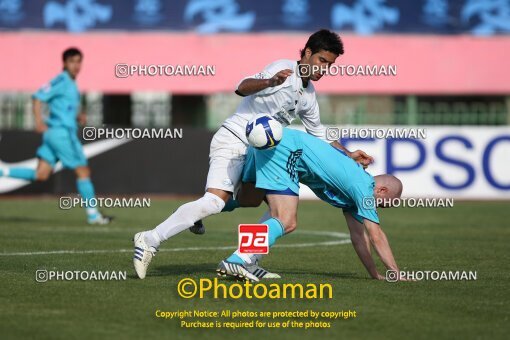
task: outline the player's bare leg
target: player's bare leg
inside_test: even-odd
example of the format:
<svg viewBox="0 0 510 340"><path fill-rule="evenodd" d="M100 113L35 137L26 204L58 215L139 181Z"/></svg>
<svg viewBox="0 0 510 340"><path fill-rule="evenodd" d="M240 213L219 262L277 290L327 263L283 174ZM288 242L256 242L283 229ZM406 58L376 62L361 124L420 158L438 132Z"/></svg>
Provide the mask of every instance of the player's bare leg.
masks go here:
<svg viewBox="0 0 510 340"><path fill-rule="evenodd" d="M13 168L6 167L2 167L2 163L0 160L0 177L6 177L19 179L31 181L45 181L51 176L52 170L52 166L47 162L41 159L39 159L36 169L31 168L27 167L11 167Z"/></svg>
<svg viewBox="0 0 510 340"><path fill-rule="evenodd" d="M243 268L239 268L236 264L220 263L217 271L220 276L224 276L228 275L243 279L251 273L257 278L259 279L263 278L268 279L280 278L279 274L272 273L261 267L257 257L252 263L247 265ZM249 182L243 182L234 204L231 197L229 202L227 202L225 208L221 211L232 211L232 208L225 210L230 203L232 207L258 207L265 200L265 190L256 188L255 183ZM269 208L259 221L261 223L271 218L270 211ZM205 228L203 225L202 221L197 221L194 226L189 229L193 232L191 229L200 227L205 233ZM251 280L255 281L253 277Z"/></svg>
<svg viewBox="0 0 510 340"><path fill-rule="evenodd" d="M271 212L271 216L281 221L285 229L285 235L295 230L297 226L297 213L299 200L298 196L283 195L273 194L266 195Z"/></svg>
<svg viewBox="0 0 510 340"><path fill-rule="evenodd" d="M45 160L39 159L36 171L35 179L38 181L44 181L48 180L51 175L52 171L53 170L51 165L47 162Z"/></svg>
<svg viewBox="0 0 510 340"><path fill-rule="evenodd" d="M295 230L297 223L297 210L299 201L299 197L295 196L275 194L266 195L272 217L262 222L268 225L268 242L270 247L275 243L278 238ZM259 267L258 263L262 256L259 254L247 254L241 253L238 249L229 257L220 263L217 270L218 274L222 276L226 275L253 281L257 281L262 278L280 278L279 274L271 273ZM245 273L249 272L251 276ZM257 277L254 280L253 276Z"/></svg>

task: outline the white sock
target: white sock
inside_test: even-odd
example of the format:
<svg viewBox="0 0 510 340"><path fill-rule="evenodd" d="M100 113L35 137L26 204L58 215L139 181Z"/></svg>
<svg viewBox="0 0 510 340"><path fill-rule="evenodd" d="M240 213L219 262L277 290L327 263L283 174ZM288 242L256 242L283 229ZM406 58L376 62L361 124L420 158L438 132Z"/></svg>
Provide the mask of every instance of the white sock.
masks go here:
<svg viewBox="0 0 510 340"><path fill-rule="evenodd" d="M146 243L148 245L157 249L162 241L158 234L155 230L151 230L144 233L144 240Z"/></svg>
<svg viewBox="0 0 510 340"><path fill-rule="evenodd" d="M253 254L241 253L240 254L239 249L238 249L233 253L243 260L245 264L249 266L256 263L254 261L252 258Z"/></svg>
<svg viewBox="0 0 510 340"><path fill-rule="evenodd" d="M0 177L9 177L10 172L8 167L2 168L0 166Z"/></svg>
<svg viewBox="0 0 510 340"><path fill-rule="evenodd" d="M98 211L97 207L90 207L86 208L86 210L87 216L92 217L97 216L95 215L99 215L99 211Z"/></svg>
<svg viewBox="0 0 510 340"><path fill-rule="evenodd" d="M160 243L185 230L192 226L196 221L221 212L226 203L220 198L212 193L206 192L204 196L195 201L187 203L179 207L171 216L148 233L146 240L152 243L158 243L148 245L158 248Z"/></svg>

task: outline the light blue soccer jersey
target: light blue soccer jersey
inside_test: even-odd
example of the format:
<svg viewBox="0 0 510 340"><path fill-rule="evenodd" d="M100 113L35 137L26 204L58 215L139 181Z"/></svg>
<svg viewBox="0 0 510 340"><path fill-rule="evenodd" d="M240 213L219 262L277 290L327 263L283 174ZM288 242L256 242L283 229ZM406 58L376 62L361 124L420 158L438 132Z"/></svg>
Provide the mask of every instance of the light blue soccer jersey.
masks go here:
<svg viewBox="0 0 510 340"><path fill-rule="evenodd" d="M80 142L77 135L77 119L80 103L80 95L76 84L67 71L63 71L48 83L36 92L33 97L48 104L50 113L46 122L48 129L43 135L43 143L38 149L36 154L38 158L43 159L53 167L60 160L65 168L73 169L87 165L87 160Z"/></svg>
<svg viewBox="0 0 510 340"><path fill-rule="evenodd" d="M375 185L374 178L358 164L344 153L325 142L306 133L300 131L284 128L282 140L275 148L264 150L258 150L250 147L245 165L243 176L243 182L256 182L256 187L268 190L283 191L288 189L297 194L299 193L299 182L309 186L320 199L334 206L349 211L360 223L365 218L379 224L379 219L374 204L374 196L373 192Z"/></svg>
<svg viewBox="0 0 510 340"><path fill-rule="evenodd" d="M76 84L67 71L63 71L36 92L32 97L48 104L50 114L45 123L50 127L65 127L77 130L77 117L80 105L80 94Z"/></svg>

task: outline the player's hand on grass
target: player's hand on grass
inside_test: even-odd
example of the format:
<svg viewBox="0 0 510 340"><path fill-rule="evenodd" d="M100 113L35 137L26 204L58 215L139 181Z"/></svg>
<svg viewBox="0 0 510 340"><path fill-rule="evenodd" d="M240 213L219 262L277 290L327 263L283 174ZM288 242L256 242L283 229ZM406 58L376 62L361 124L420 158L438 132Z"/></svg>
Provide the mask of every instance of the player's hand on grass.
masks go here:
<svg viewBox="0 0 510 340"><path fill-rule="evenodd" d="M359 163L366 169L369 165L373 163L374 159L363 151L361 150L358 150L351 152L349 156L353 159L358 163Z"/></svg>
<svg viewBox="0 0 510 340"><path fill-rule="evenodd" d="M381 273L376 272L378 273L372 274L370 275L372 279L379 280L380 280L384 281L386 278L385 276L380 274Z"/></svg>
<svg viewBox="0 0 510 340"><path fill-rule="evenodd" d="M377 277L375 277L375 279L384 281L385 279L386 281L386 277L385 276L378 273L377 272Z"/></svg>
<svg viewBox="0 0 510 340"><path fill-rule="evenodd" d="M270 87L274 87L280 85L285 82L285 81L293 72L292 70L288 69L284 69L275 74L272 78L269 79L269 85Z"/></svg>
<svg viewBox="0 0 510 340"><path fill-rule="evenodd" d="M48 128L46 124L42 121L38 121L37 123L36 121L35 130L36 132L41 133L45 132Z"/></svg>

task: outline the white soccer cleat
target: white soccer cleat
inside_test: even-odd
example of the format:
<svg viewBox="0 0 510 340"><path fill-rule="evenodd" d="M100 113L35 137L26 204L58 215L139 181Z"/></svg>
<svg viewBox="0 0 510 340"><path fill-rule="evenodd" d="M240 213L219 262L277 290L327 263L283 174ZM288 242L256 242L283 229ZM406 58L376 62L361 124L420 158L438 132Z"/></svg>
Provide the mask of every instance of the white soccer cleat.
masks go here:
<svg viewBox="0 0 510 340"><path fill-rule="evenodd" d="M113 218L114 217L106 216L101 214L97 214L97 216L91 219L89 219L87 220L88 224L93 225L106 225L112 222Z"/></svg>
<svg viewBox="0 0 510 340"><path fill-rule="evenodd" d="M246 268L249 272L256 276L259 279L280 279L281 277L280 275L275 273L269 272L263 268L258 265L258 261L254 263L256 264L251 265L247 265Z"/></svg>
<svg viewBox="0 0 510 340"><path fill-rule="evenodd" d="M244 265L223 260L218 266L217 270L216 270L219 276L230 276L235 278L239 280L257 282L260 280L256 276L249 272Z"/></svg>
<svg viewBox="0 0 510 340"><path fill-rule="evenodd" d="M157 249L153 247L146 244L144 238L145 232L140 232L135 235L133 240L134 242L134 253L133 262L135 270L137 274L140 279L144 279L149 265L152 259L157 251Z"/></svg>

